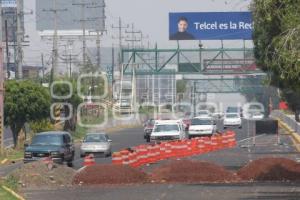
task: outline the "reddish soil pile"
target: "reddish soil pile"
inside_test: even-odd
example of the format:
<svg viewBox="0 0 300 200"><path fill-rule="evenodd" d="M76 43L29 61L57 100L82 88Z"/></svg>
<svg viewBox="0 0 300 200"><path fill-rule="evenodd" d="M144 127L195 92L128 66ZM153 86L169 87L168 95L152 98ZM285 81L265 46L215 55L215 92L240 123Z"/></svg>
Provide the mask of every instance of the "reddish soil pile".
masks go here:
<svg viewBox="0 0 300 200"><path fill-rule="evenodd" d="M144 183L148 181L148 177L147 174L137 169L135 169L129 166L119 165L105 164L107 165L96 165L87 167L77 173L76 174L73 180L73 184L89 185L112 184L131 184Z"/></svg>
<svg viewBox="0 0 300 200"><path fill-rule="evenodd" d="M199 161L183 160L178 161L172 161L166 164L155 169L152 173L152 180L158 182L193 183L220 183L237 182L238 178L235 174L227 170L222 167L215 164L206 162Z"/></svg>
<svg viewBox="0 0 300 200"><path fill-rule="evenodd" d="M244 180L249 181L300 181L300 164L292 160L284 158L263 158L254 161L250 163L241 169L239 170L237 174Z"/></svg>

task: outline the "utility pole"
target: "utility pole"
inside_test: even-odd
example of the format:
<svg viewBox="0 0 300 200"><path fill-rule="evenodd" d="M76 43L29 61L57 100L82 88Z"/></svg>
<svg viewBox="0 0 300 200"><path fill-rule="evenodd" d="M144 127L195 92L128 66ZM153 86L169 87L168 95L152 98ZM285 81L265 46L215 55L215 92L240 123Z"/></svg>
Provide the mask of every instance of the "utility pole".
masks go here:
<svg viewBox="0 0 300 200"><path fill-rule="evenodd" d="M3 125L4 119L4 114L3 109L4 111L4 83L3 68L3 64L2 39L2 28L1 29L0 34L0 149L2 156L4 152L4 129ZM2 27L2 10L2 6L0 6L0 28L1 26Z"/></svg>
<svg viewBox="0 0 300 200"><path fill-rule="evenodd" d="M143 48L144 44L143 43L143 39L149 39L149 36L148 35L144 35L141 31L141 37L140 35L141 41L140 40L141 44L141 48ZM148 42L148 49L149 47L149 40Z"/></svg>
<svg viewBox="0 0 300 200"><path fill-rule="evenodd" d="M119 52L120 50L118 61L119 59L119 65L121 65L121 58L122 44L122 40L125 39L125 38L122 33L122 30L130 27L129 26L129 25L124 26L122 23L121 17L119 17L119 21L118 26L114 26L114 25L111 26L113 30L114 29L118 29L118 37L117 37L119 41Z"/></svg>
<svg viewBox="0 0 300 200"><path fill-rule="evenodd" d="M88 20L86 20L85 9L86 9L88 5L94 5L94 3L85 3L84 0L81 0L81 3L74 3L71 5L77 6L81 6L81 20L79 20L81 23L83 33L82 37L83 53L83 67L85 67L87 58L86 49L86 21L90 21Z"/></svg>
<svg viewBox="0 0 300 200"><path fill-rule="evenodd" d="M21 22L24 15L23 8L23 0L16 0L17 6L17 52L16 50L17 58L16 62L17 68L16 72L17 71L16 75L17 79L21 79L23 78L22 67L23 56L22 43L23 36L24 34L21 26Z"/></svg>
<svg viewBox="0 0 300 200"><path fill-rule="evenodd" d="M41 57L42 71L42 83L44 83L44 71L45 73L44 66L44 57L43 53L41 53Z"/></svg>
<svg viewBox="0 0 300 200"><path fill-rule="evenodd" d="M125 33L130 34L131 34L131 38L130 39L126 39L127 42L131 42L132 49L136 48L135 47L135 43L137 42L140 42L141 40L142 39L137 39L136 34L141 34L141 31L135 31L133 22L131 26L131 31L129 31L125 30Z"/></svg>
<svg viewBox="0 0 300 200"><path fill-rule="evenodd" d="M7 61L6 65L6 69L4 71L6 70L7 75L7 79L11 78L10 77L9 69L10 63L10 55L9 51L8 38L8 27L7 20L5 20L5 35L6 39L5 37L6 43L6 63Z"/></svg>
<svg viewBox="0 0 300 200"><path fill-rule="evenodd" d="M52 12L54 15L54 24L53 41L52 58L52 63L51 78L50 82L52 83L53 82L57 72L56 72L58 65L58 42L57 23L57 17L58 19L57 13L60 12L67 11L67 9L57 9L57 0L53 0L53 8L48 10L44 9L42 10L45 12Z"/></svg>

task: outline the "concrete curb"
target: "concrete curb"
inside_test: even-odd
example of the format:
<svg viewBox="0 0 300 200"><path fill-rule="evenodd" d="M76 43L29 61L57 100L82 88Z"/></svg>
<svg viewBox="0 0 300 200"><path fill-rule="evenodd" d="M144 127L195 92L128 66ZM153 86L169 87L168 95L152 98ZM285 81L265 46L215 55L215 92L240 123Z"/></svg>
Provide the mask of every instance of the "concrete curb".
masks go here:
<svg viewBox="0 0 300 200"><path fill-rule="evenodd" d="M6 163L8 160L6 157L5 159L1 161L1 163L2 165Z"/></svg>
<svg viewBox="0 0 300 200"><path fill-rule="evenodd" d="M19 200L25 200L25 199L14 191L7 187L6 186L2 186L2 188L12 195Z"/></svg>
<svg viewBox="0 0 300 200"><path fill-rule="evenodd" d="M293 137L292 138L294 145L298 152L300 152L300 136L285 123L281 120L278 117L277 119L279 123L279 127L280 127L286 130L289 135Z"/></svg>

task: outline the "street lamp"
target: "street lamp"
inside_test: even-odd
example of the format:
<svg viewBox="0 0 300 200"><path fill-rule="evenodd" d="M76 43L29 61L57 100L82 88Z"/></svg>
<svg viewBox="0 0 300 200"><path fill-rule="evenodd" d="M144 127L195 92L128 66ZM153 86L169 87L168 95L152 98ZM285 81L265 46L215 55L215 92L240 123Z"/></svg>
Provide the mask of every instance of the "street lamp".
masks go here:
<svg viewBox="0 0 300 200"><path fill-rule="evenodd" d="M199 40L199 45L198 43L199 49L199 56L200 62L199 63L200 71L202 71L202 55L203 43L202 45L201 40Z"/></svg>

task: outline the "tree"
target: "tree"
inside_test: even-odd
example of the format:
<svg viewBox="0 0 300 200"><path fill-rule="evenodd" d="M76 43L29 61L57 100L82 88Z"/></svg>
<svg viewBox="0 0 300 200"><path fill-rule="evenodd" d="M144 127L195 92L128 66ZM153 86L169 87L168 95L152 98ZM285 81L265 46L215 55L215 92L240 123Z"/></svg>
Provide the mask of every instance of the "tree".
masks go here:
<svg viewBox="0 0 300 200"><path fill-rule="evenodd" d="M254 26L254 32L253 37L255 48L255 56L258 64L264 71L268 72L271 76L270 84L275 86L281 88L282 92L283 98L286 99L291 108L295 113L296 120L299 120L299 106L297 105L297 99L293 99L300 96L300 92L299 88L300 82L299 78L300 74L300 0L267 0L263 1L259 0L254 0L251 7L253 12Z"/></svg>
<svg viewBox="0 0 300 200"><path fill-rule="evenodd" d="M12 130L13 134L14 144L16 146L19 132L23 128L25 123L28 122L37 121L48 118L50 115L50 110L51 100L49 92L47 89L36 83L29 81L6 81L5 84L5 89L4 112L4 120L5 124L10 126Z"/></svg>

